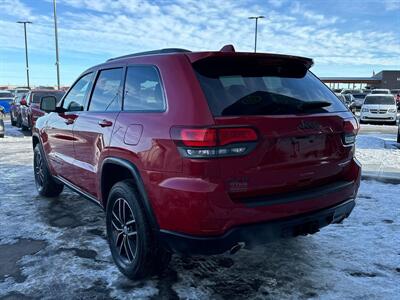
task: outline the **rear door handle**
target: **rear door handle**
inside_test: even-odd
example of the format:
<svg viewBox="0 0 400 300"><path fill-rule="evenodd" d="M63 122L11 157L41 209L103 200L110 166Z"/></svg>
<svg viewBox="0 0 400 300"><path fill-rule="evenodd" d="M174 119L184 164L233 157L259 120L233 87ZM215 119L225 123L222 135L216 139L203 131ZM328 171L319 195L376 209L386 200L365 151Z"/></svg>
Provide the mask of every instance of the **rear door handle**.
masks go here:
<svg viewBox="0 0 400 300"><path fill-rule="evenodd" d="M103 120L98 122L98 124L102 127L108 127L112 126L113 122L112 124L112 121L106 120L105 119Z"/></svg>

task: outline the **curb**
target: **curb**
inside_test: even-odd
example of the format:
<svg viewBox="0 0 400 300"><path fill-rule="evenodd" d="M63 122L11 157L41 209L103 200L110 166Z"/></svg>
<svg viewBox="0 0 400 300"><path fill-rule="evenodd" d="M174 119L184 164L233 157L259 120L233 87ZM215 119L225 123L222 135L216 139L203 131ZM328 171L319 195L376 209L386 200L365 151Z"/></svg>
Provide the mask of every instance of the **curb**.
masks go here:
<svg viewBox="0 0 400 300"><path fill-rule="evenodd" d="M361 177L362 180L373 180L385 183L396 184L400 184L400 177L389 176L373 174L368 174L362 174Z"/></svg>

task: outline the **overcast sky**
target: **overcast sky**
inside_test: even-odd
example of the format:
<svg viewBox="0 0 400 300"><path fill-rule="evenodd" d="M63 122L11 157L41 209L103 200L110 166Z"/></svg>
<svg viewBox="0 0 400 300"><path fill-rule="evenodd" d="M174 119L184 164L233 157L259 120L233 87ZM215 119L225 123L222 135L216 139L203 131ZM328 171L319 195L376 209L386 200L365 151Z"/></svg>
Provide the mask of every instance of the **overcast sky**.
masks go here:
<svg viewBox="0 0 400 300"><path fill-rule="evenodd" d="M315 64L312 70L319 76L368 76L383 69L400 69L400 0L310 0L306 1L268 0L219 1L215 0L162 0L158 1L114 0L57 0L61 74L62 85L69 85L84 70L109 58L134 52L169 47L180 47L192 50L219 50L224 44L234 44L238 51L252 51L254 46L254 21L246 18L255 15L263 15L267 18L259 21L259 51L300 55L314 58ZM33 85L56 84L55 54L52 0L0 0L0 84L25 84L25 66L23 25L14 23L19 20L28 20L34 23L28 27L28 40L31 81Z"/></svg>

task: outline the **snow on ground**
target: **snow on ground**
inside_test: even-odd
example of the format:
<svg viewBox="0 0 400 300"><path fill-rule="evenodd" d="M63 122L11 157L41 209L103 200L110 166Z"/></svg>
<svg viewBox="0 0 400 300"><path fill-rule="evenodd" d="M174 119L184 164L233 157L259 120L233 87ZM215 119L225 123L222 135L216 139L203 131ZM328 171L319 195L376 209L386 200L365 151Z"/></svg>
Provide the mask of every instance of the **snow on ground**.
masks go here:
<svg viewBox="0 0 400 300"><path fill-rule="evenodd" d="M396 177L400 179L400 145L395 142L397 137L395 134L383 133L379 133L379 127L371 125L364 125L369 132L366 134L360 134L357 136L356 149L356 156L362 165L364 173L371 172L378 174L390 174L391 177ZM372 131L376 129L377 132Z"/></svg>
<svg viewBox="0 0 400 300"><path fill-rule="evenodd" d="M372 181L362 182L354 213L342 224L331 225L315 235L279 241L253 250L242 250L233 256L225 255L206 257L174 257L168 269L163 275L142 281L129 281L120 274L112 262L105 237L104 215L101 209L67 189L58 198L48 199L37 196L33 180L31 139L7 125L7 134L12 134L0 142L0 297L55 299L89 298L104 299L114 298L155 299L263 299L267 298L292 299L302 298L345 299L397 299L400 292L400 204L399 200L400 186ZM381 141L365 142L362 138L358 140L361 149L372 146L381 149Z"/></svg>

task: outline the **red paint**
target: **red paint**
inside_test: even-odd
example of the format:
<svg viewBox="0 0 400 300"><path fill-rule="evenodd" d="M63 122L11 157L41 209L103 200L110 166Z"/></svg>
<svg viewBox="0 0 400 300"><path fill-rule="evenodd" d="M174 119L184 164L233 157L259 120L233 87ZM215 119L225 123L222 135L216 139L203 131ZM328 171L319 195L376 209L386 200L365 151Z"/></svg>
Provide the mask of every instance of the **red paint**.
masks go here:
<svg viewBox="0 0 400 300"><path fill-rule="evenodd" d="M167 101L167 109L163 112L84 112L51 113L39 119L34 130L40 135L54 175L62 176L103 203L99 178L101 162L108 157L116 157L130 161L139 171L160 228L195 235L219 235L238 225L278 219L323 209L355 196L360 182L360 168L354 157L354 147L342 145L342 133L352 131L357 132L357 124L353 120L351 112L292 115L266 116L213 117L190 62L211 56L236 55L229 52L155 55L135 57L109 62L91 69L94 73L100 68L110 68L127 64L154 65L159 69ZM223 145L238 141L255 141L256 147L245 156L210 159L189 159L181 155L171 134L174 128L199 128L196 132L180 131L180 139L189 141L188 146L195 146L192 141L212 143L203 146L212 146L218 136ZM246 197L285 193L318 187L339 180L353 180L354 185L340 192L328 194L318 198L272 206L249 208L243 202ZM304 121L319 123L317 128L301 128ZM222 128L250 128L236 131ZM263 54L245 54L259 56Z"/></svg>
<svg viewBox="0 0 400 300"><path fill-rule="evenodd" d="M40 97L48 95L54 95L55 93L60 94L60 98L64 92L55 90L42 90L36 89L27 93L25 100L21 100L20 111L22 125L28 128L32 129L35 124L37 119L46 113L40 109L40 102L34 102L33 97L34 94L40 95Z"/></svg>

